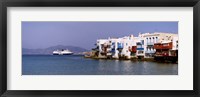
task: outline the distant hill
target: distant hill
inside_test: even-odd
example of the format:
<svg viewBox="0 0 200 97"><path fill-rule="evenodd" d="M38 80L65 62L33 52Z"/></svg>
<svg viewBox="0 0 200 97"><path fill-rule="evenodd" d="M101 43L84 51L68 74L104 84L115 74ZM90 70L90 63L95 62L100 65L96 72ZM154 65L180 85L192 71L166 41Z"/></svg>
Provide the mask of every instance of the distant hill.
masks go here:
<svg viewBox="0 0 200 97"><path fill-rule="evenodd" d="M76 54L77 54L88 51L89 50L79 47L74 46L70 46L56 45L58 46L53 46L43 49L32 49L22 48L22 54L25 55L34 55L32 54L37 55L48 55L52 54L53 51L56 50L68 49L69 50Z"/></svg>

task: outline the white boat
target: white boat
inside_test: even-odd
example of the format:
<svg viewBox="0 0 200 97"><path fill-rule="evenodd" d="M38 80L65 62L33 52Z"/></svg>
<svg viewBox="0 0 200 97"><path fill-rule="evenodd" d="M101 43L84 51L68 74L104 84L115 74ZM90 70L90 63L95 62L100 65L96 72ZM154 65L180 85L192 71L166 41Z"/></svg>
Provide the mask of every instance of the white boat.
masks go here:
<svg viewBox="0 0 200 97"><path fill-rule="evenodd" d="M74 53L72 52L67 49L66 50L62 50L61 53L61 55L70 55Z"/></svg>
<svg viewBox="0 0 200 97"><path fill-rule="evenodd" d="M60 55L60 51L58 50L54 51L53 50L53 55Z"/></svg>
<svg viewBox="0 0 200 97"><path fill-rule="evenodd" d="M65 50L57 50L53 51L53 55L72 55L74 53L72 52L67 49Z"/></svg>

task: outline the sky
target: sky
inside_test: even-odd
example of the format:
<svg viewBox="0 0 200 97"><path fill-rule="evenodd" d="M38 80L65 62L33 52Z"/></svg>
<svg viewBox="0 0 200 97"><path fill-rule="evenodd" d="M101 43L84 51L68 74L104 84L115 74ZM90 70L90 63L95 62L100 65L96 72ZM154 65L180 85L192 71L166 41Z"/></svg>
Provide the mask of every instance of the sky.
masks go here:
<svg viewBox="0 0 200 97"><path fill-rule="evenodd" d="M34 49L43 48L47 48L51 46L61 45L70 46L76 46L84 48L90 50L90 49L95 47L96 40L99 39L105 39L109 37L122 37L127 36L132 34L136 37L137 37L139 33L145 33L149 32L150 33L157 32L161 32L174 33L178 34L178 23L177 21L171 22L32 22L28 21L28 22L24 21L23 23L22 21L22 47L25 48Z"/></svg>

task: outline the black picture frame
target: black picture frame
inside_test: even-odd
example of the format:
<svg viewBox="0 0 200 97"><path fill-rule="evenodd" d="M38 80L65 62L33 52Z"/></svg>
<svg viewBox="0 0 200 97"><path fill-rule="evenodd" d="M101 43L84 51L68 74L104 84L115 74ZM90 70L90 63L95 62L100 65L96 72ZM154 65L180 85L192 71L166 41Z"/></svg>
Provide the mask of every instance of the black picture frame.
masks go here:
<svg viewBox="0 0 200 97"><path fill-rule="evenodd" d="M200 45L199 44L200 38L199 40L200 34L199 35L200 29L200 0L1 0L0 3L0 56L0 95L3 97L67 97L87 97L85 96L92 97L94 96L99 97L115 97L113 96L122 97L198 97L200 96L199 87L200 69L199 62L198 57L199 59L199 52L198 50ZM25 90L7 90L7 7L70 7L68 6L73 7L193 7L193 30L194 28L193 34L194 32L193 39L193 49L194 53L193 58L193 64L187 64L189 65L193 65L193 86L193 90L115 90L74 90L61 91L55 90L39 90L35 91Z"/></svg>

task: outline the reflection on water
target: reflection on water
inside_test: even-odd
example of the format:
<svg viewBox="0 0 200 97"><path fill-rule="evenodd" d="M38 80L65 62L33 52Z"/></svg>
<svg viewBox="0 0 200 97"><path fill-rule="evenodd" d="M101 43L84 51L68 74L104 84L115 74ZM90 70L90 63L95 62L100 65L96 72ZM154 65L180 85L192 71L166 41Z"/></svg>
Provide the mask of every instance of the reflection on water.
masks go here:
<svg viewBox="0 0 200 97"><path fill-rule="evenodd" d="M34 55L23 55L22 62L22 74L25 75L177 75L178 73L178 64L153 62L141 61L121 60L107 60L99 59L101 60L91 59L87 59L82 56L56 56L48 55L44 56Z"/></svg>

